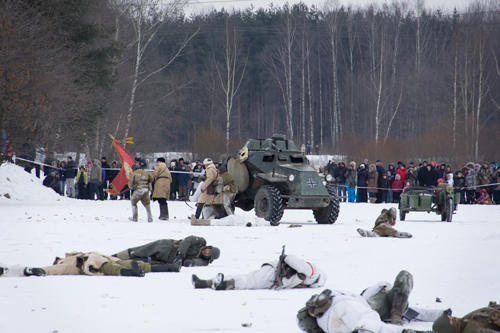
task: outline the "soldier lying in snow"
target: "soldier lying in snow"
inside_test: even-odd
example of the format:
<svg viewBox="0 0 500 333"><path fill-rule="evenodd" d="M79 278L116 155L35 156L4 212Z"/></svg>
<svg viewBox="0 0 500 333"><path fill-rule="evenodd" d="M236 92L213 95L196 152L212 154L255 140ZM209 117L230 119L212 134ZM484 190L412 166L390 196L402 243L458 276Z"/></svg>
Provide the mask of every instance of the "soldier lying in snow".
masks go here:
<svg viewBox="0 0 500 333"><path fill-rule="evenodd" d="M324 285L328 276L314 264L305 261L291 254L287 255L283 254L279 260L274 260L263 264L260 269L251 272L245 275L237 275L227 276L225 280L224 275L220 272L215 278L208 280L201 280L196 275L192 275L192 281L195 288L211 288L215 290L246 289L286 289L310 287L311 288L318 288ZM281 271L281 281L277 282L278 269L280 260L282 260Z"/></svg>
<svg viewBox="0 0 500 333"><path fill-rule="evenodd" d="M43 268L48 275L93 275L98 276L103 275L130 276L143 277L145 273L154 272L179 272L181 267L180 263L170 264L165 264L153 265L148 263L138 262L131 260L122 260L118 258L94 252L74 252L67 253L65 258L56 258L52 266L48 266Z"/></svg>
<svg viewBox="0 0 500 333"><path fill-rule="evenodd" d="M186 267L193 266L207 266L215 260L219 258L221 252L218 248L210 246L206 246L206 239L196 236L189 236L181 240L165 239L154 241L144 245L123 250L112 256L125 260L132 259L148 262L175 263L179 261Z"/></svg>
<svg viewBox="0 0 500 333"><path fill-rule="evenodd" d="M349 291L333 290L325 290L319 295L311 297L304 308L300 310L297 316L298 325L303 331L310 332L345 333L345 332L368 333L415 333L415 330L407 330L402 327L403 323L409 323L413 318L417 321L432 322L444 312L440 309L422 309L414 307L408 308L408 298L413 286L413 277L408 271L401 271L396 278L393 287L387 282L380 282L375 285L364 290L360 296ZM451 333L449 332L438 332L442 333ZM386 324L391 322L393 325Z"/></svg>
<svg viewBox="0 0 500 333"><path fill-rule="evenodd" d="M396 208L392 207L388 210L384 208L381 213L376 220L374 228L370 231L359 228L357 230L359 234L363 237L377 237L381 236L386 237L407 238L411 238L413 236L407 232L400 232L393 227L396 223L397 213Z"/></svg>

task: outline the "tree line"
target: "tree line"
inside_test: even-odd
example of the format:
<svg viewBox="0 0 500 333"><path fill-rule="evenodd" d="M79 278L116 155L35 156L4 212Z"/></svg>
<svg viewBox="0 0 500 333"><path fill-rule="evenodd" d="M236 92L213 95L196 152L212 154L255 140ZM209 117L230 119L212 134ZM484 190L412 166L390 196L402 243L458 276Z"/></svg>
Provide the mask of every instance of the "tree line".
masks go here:
<svg viewBox="0 0 500 333"><path fill-rule="evenodd" d="M500 4L496 1L473 1L462 11L445 12L426 8L422 0L396 1L390 4L350 7L331 0L319 8L301 3L229 12L222 10L188 16L183 13L184 0L167 3L159 0L61 0L48 2L37 0L6 0L0 5L2 36L0 40L0 88L3 96L0 108L0 128L4 129L15 147L21 145L25 137L31 137L48 150L83 152L95 157L114 153L108 132L117 138L134 137L134 144L126 147L130 152L189 151L200 157L222 155L240 148L249 137L263 138L282 132L299 146L309 141L324 153L342 154L354 158L393 160L431 158L457 164L473 160L498 158L496 143L500 138Z"/></svg>

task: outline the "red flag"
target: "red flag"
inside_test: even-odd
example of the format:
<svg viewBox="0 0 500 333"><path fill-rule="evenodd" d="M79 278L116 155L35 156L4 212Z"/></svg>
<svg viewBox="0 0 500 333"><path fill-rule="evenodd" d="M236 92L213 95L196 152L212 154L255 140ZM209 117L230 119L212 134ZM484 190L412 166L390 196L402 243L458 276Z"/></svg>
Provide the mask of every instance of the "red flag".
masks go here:
<svg viewBox="0 0 500 333"><path fill-rule="evenodd" d="M130 175L132 172L131 168L132 164L137 163L134 159L123 147L117 140L113 139L115 147L120 158L122 162L122 166L120 171L116 177L113 180L110 185L110 189L105 190L112 195L118 195L123 188L128 182Z"/></svg>

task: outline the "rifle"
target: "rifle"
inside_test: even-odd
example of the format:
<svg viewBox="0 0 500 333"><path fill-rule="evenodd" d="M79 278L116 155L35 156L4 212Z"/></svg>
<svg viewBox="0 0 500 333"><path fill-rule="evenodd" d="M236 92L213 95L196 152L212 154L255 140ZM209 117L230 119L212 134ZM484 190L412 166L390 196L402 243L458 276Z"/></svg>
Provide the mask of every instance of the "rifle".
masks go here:
<svg viewBox="0 0 500 333"><path fill-rule="evenodd" d="M281 259L283 257L285 250L285 245L283 245L282 252L280 256L280 259L276 270L276 274L275 279L273 286L276 289L282 286L283 286L283 284L282 280L284 275L283 266L284 259Z"/></svg>

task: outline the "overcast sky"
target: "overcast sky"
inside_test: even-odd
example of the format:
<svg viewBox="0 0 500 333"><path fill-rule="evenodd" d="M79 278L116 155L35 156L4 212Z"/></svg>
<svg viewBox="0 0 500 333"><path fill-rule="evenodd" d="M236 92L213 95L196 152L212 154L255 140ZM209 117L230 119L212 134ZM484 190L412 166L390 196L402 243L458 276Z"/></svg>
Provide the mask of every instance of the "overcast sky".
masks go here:
<svg viewBox="0 0 500 333"><path fill-rule="evenodd" d="M271 2L277 5L281 6L287 2L286 0L275 0L271 1L259 0L238 0L234 1L228 0L198 0L199 4L193 4L186 6L186 14L205 12L214 9L219 9L224 8L229 11L233 9L244 9L250 7L252 4L256 8L262 7L267 8ZM444 12L451 13L456 6L459 11L464 10L470 1L468 0L425 0L425 7L433 9L442 8ZM392 1L362 0L339 0L339 4L348 6L350 4L363 7L370 3L375 3L382 4L386 2L390 3ZM302 1L308 5L316 4L320 9L325 1L319 0L304 0ZM291 5L301 1L288 1ZM407 2L414 3L415 0L410 0ZM192 2L196 2L196 0L192 0Z"/></svg>

